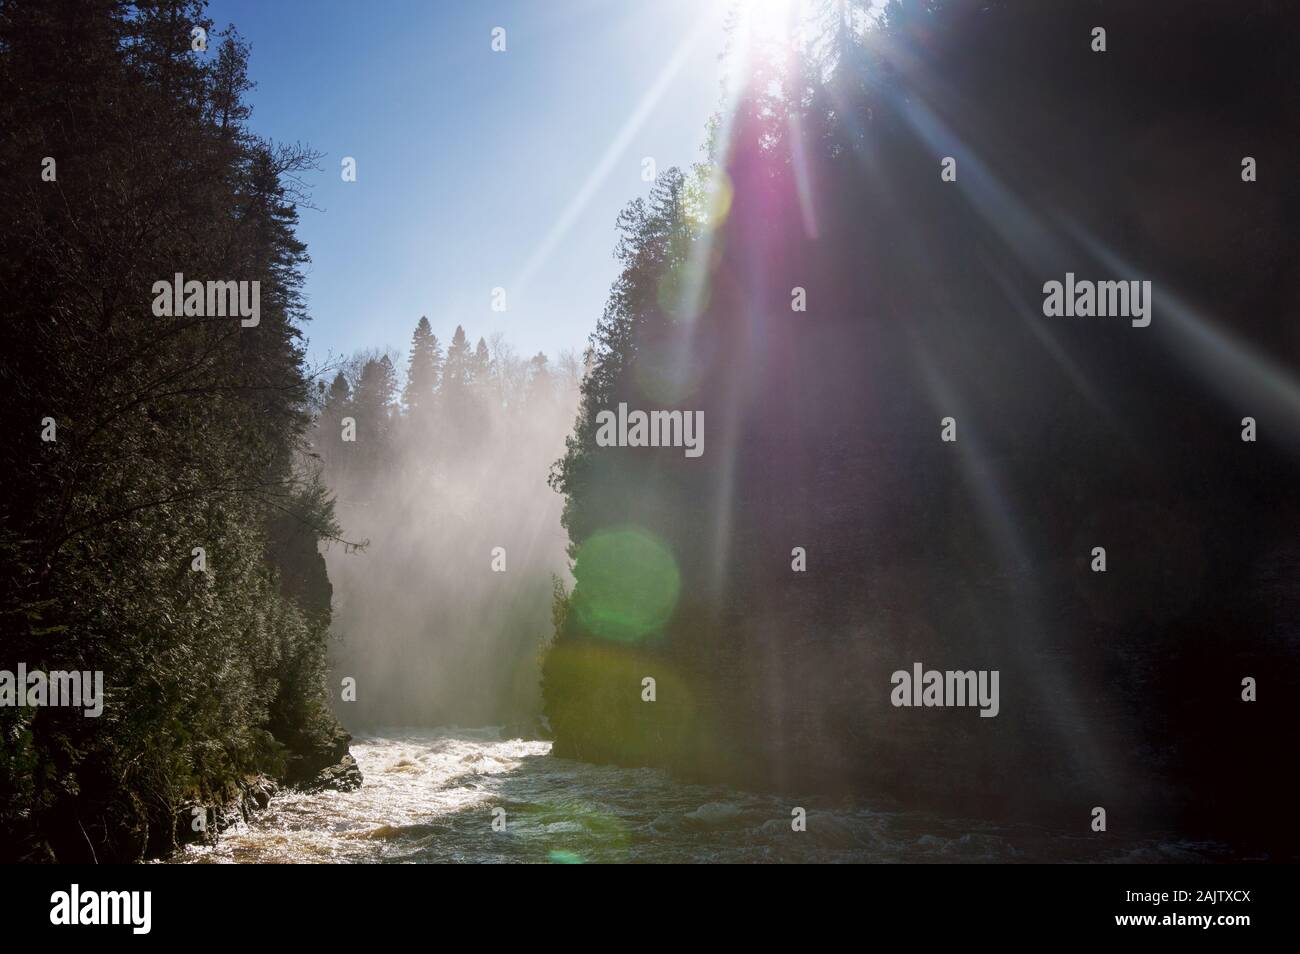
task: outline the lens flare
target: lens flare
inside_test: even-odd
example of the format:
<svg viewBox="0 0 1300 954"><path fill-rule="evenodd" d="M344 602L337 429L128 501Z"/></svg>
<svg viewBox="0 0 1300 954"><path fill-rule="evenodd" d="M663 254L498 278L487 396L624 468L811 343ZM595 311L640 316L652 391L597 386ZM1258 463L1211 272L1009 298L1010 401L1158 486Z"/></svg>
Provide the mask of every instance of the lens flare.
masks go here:
<svg viewBox="0 0 1300 954"><path fill-rule="evenodd" d="M662 628L673 614L679 594L680 575L674 558L667 548L645 531L633 527L597 532L583 544L576 557L574 571L576 581L573 598L574 607L583 626L593 635L619 642L636 642Z"/></svg>

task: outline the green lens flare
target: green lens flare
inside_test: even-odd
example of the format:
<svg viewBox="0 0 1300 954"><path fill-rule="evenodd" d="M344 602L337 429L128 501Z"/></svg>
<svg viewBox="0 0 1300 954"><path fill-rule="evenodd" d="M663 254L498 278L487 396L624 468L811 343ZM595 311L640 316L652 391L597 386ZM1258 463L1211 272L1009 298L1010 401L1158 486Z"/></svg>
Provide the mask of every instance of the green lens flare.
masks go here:
<svg viewBox="0 0 1300 954"><path fill-rule="evenodd" d="M673 614L679 594L680 578L676 562L667 548L647 533L636 528L597 531L584 543L577 555L574 569L575 583L573 602L580 621L591 634L619 642L636 642L664 626Z"/></svg>

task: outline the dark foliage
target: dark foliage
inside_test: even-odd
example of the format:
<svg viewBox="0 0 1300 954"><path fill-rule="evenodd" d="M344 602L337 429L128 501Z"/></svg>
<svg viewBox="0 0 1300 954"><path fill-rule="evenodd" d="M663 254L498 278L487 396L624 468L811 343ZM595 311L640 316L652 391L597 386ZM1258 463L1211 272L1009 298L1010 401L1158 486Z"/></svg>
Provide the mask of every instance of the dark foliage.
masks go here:
<svg viewBox="0 0 1300 954"><path fill-rule="evenodd" d="M168 851L191 827L182 805L211 798L250 773L281 773L287 762L336 743L322 678L331 593L316 541L337 534L329 498L302 467L301 444L308 417L300 328L305 318L299 292L305 248L295 237L297 174L315 162L307 150L265 143L246 132L247 49L234 32L218 38L200 3L166 0L130 4L108 0L6 0L0 4L0 296L6 340L0 358L0 473L0 669L103 670L106 700L101 718L64 708L0 708L0 855L68 861L127 860ZM238 317L155 317L152 286L179 272L187 279L260 282L260 324L243 328ZM212 56L191 51L194 27L208 30ZM55 421L57 440L41 440L44 418ZM57 161L54 181L42 178L44 156ZM206 571L192 569L198 547L206 553Z"/></svg>
<svg viewBox="0 0 1300 954"><path fill-rule="evenodd" d="M715 156L735 193L725 223L713 231L688 178L671 172L621 220L623 270L595 336L576 432L554 474L576 560L574 593L561 597L544 692L559 755L640 764L767 786L889 795L955 812L1037 819L1086 833L1091 806L1107 806L1112 830L1163 827L1242 836L1287 829L1300 613L1297 482L1300 352L1292 312L1300 285L1291 239L1300 191L1290 168L1300 146L1293 7L1289 4L958 2L892 2L871 29L827 3L813 45L759 74L715 132ZM600 529L630 525L649 531L671 553L682 583L674 617L630 646L600 638L575 611L598 568L583 563L583 545ZM699 461L674 450L595 447L595 413L618 405L703 409L708 443ZM971 709L893 709L889 674L917 661L936 669L1000 669L1002 714L982 720ZM1141 330L1120 319L1045 319L1041 286L1070 270L1082 278L1154 281L1153 325ZM705 273L699 308L672 307L679 269ZM1240 701L1243 676L1272 688L1253 705ZM641 677L659 679L658 704L640 702ZM1089 572L1091 547L1107 547L1109 572ZM957 419L958 443L940 442L940 418ZM940 181L941 157L957 157L958 181ZM1259 420L1259 442L1240 440L1242 417ZM1241 181L1242 156L1258 160L1259 182ZM791 313L792 287L807 289L807 313ZM791 572L794 546L807 547L808 572ZM1108 52L1089 48L1096 25L1107 28Z"/></svg>

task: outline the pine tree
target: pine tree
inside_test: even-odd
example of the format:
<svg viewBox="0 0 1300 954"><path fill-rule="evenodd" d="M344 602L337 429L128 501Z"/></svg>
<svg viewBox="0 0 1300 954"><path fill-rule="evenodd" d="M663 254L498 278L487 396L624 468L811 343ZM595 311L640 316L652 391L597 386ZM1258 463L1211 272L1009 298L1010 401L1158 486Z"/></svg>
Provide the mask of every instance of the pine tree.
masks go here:
<svg viewBox="0 0 1300 954"><path fill-rule="evenodd" d="M402 396L402 402L408 413L415 417L421 416L432 404L438 383L443 361L440 343L432 330L427 317L422 316L414 330L408 364L406 384Z"/></svg>
<svg viewBox="0 0 1300 954"><path fill-rule="evenodd" d="M343 372L339 370L330 387L326 399L325 409L326 413L337 413L341 415L343 409L349 401L351 392L346 377Z"/></svg>
<svg viewBox="0 0 1300 954"><path fill-rule="evenodd" d="M386 354L381 357L379 362L381 375L380 381L382 402L386 419L390 417L392 412L395 408L398 393L397 382L397 374L390 356Z"/></svg>
<svg viewBox="0 0 1300 954"><path fill-rule="evenodd" d="M470 376L472 383L482 390L486 388L489 382L490 368L491 362L488 348L484 339L480 337L470 364L471 368Z"/></svg>
<svg viewBox="0 0 1300 954"><path fill-rule="evenodd" d="M102 721L67 709L0 707L0 859L18 855L74 861L129 861L171 850L179 834L174 806L232 785L249 772L281 773L287 757L310 766L313 745L334 733L321 676L329 614L328 581L316 547L321 537L337 537L329 496L303 467L314 400L303 366L301 285L305 248L295 235L296 175L315 162L310 151L261 141L245 130L248 48L232 34L213 58L193 56L189 29L213 30L200 2L89 0L80 3L6 0L0 13L0 88L0 162L7 171L34 167L41 156L58 157L57 189L21 174L1 176L0 311L12 335L0 355L0 425L14 435L48 414L59 422L57 445L6 440L0 453L0 670L19 660L44 668L74 663L112 673L113 689ZM183 270L187 276L260 282L260 323L252 328L227 318L153 315L147 293L153 281ZM207 570L193 565L195 547L206 553Z"/></svg>
<svg viewBox="0 0 1300 954"><path fill-rule="evenodd" d="M391 433L391 420L390 411L395 395L395 379L391 363L386 355L377 359L371 358L365 362L353 393L352 408L356 424L355 445L366 449L362 461L367 476L372 478L381 471L389 456Z"/></svg>
<svg viewBox="0 0 1300 954"><path fill-rule="evenodd" d="M470 353L466 334L462 326L458 325L455 330L450 344L447 350L442 384L444 389L462 388L469 383L470 369Z"/></svg>
<svg viewBox="0 0 1300 954"><path fill-rule="evenodd" d="M545 354L539 351L529 362L529 370L527 399L530 404L545 404L550 403L554 396L552 375L548 367L548 360Z"/></svg>
<svg viewBox="0 0 1300 954"><path fill-rule="evenodd" d="M472 358L464 328L458 325L447 350L442 379L439 390L443 411L449 423L455 426L463 422L468 409L469 387Z"/></svg>
<svg viewBox="0 0 1300 954"><path fill-rule="evenodd" d="M349 413L351 401L351 389L343 372L339 371L324 395L323 403L317 420L313 442L313 448L324 464L335 476L340 472L339 467L346 458L340 453L342 449L342 421Z"/></svg>

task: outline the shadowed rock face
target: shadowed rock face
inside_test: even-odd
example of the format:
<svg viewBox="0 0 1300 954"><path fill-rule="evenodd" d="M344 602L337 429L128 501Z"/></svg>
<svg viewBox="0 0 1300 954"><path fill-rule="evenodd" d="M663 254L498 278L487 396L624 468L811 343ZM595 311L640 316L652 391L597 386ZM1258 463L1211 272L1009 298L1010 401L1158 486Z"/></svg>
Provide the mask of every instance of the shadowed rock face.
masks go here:
<svg viewBox="0 0 1300 954"><path fill-rule="evenodd" d="M284 778L287 783L310 790L333 788L345 790L360 784L360 774L348 748L353 736L337 724L332 733L318 740L303 740L303 746L287 759Z"/></svg>
<svg viewBox="0 0 1300 954"><path fill-rule="evenodd" d="M547 666L547 704L560 756L672 767L691 776L878 796L965 814L1033 819L1086 833L1094 805L1127 825L1255 835L1277 827L1289 775L1281 757L1287 689L1297 683L1297 535L1300 513L1293 501L1300 409L1293 397L1300 361L1294 332L1282 321L1300 278L1275 225L1298 211L1294 184L1241 181L1240 156L1297 144L1295 96L1267 80L1284 52L1271 36L1288 14L1240 20L1212 4L1109 11L1108 32L1132 45L1103 62L1087 48L1091 14L1042 4L952 4L920 26L905 19L867 43L868 82L818 89L801 121L818 236L807 234L790 163L790 137L762 152L764 114L741 109L725 160L736 197L714 249L709 305L687 331L645 309L631 366L678 343L699 385L675 405L704 410L709 451L697 462L647 448L588 452L565 514L577 548L597 527L639 526L671 552L682 586L671 621L632 644L609 641L570 611ZM1152 280L1152 322L1043 316L1042 284L1070 272L1101 280ZM1001 703L996 719L970 708L893 707L890 674L919 663L940 670L999 670ZM645 407L636 370L618 375L603 400ZM1275 696L1244 703L1241 679L1263 673ZM1269 419L1269 438L1241 440L1243 416ZM1208 36L1231 80L1202 70ZM941 155L958 156L958 181L940 182ZM1219 117L1232 115L1233 144L1214 144ZM808 312L791 313L791 286L808 289ZM571 606L582 606L586 583L580 554ZM659 680L653 705L637 694L645 675ZM791 570L794 546L807 548L807 571ZM1107 549L1106 572L1091 568L1096 546ZM956 441L940 440L945 417L955 419ZM836 99L835 118L815 112Z"/></svg>
<svg viewBox="0 0 1300 954"><path fill-rule="evenodd" d="M334 790L339 791L351 791L360 787L364 779L354 757L350 753L343 756L339 762L322 770L315 778L304 787L308 791Z"/></svg>

